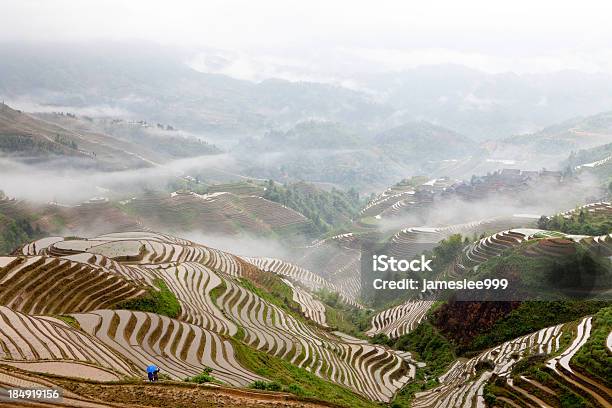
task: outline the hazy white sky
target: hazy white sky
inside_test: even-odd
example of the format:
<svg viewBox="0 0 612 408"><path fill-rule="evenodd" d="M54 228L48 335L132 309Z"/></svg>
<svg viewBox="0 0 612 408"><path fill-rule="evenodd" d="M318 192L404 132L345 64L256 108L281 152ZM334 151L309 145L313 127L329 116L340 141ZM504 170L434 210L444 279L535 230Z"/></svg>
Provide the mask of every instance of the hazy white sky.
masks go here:
<svg viewBox="0 0 612 408"><path fill-rule="evenodd" d="M35 41L146 40L166 45L223 50L233 62L222 69L236 76L248 76L254 72L270 70L269 76L284 70L299 75L336 75L345 69L370 71L403 69L422 64L441 63L456 63L493 72L547 72L565 69L575 69L591 72L612 72L612 23L612 1L515 0L503 2L488 0L443 1L439 0L404 1L316 0L199 0L152 1L148 0L1 0L0 5L0 41ZM206 69L206 62L199 64Z"/></svg>

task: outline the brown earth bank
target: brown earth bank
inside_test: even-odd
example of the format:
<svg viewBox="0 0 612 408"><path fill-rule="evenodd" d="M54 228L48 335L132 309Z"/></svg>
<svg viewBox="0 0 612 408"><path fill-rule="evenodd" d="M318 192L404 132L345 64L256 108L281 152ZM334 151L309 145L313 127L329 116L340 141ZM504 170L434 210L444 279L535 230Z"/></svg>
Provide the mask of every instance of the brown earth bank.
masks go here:
<svg viewBox="0 0 612 408"><path fill-rule="evenodd" d="M441 332L455 343L459 347L466 346L480 333L485 331L493 326L494 324L520 305L519 302L499 302L457 301L451 301L444 304L434 312L434 324Z"/></svg>
<svg viewBox="0 0 612 408"><path fill-rule="evenodd" d="M61 381L57 383L64 388L84 397L98 400L109 403L115 403L130 407L159 407L194 408L233 407L256 408L260 407L295 408L308 408L329 407L329 405L306 401L301 401L288 394L274 394L221 387L203 386L184 386L177 384L169 383L147 384L102 384L67 382Z"/></svg>
<svg viewBox="0 0 612 408"><path fill-rule="evenodd" d="M26 388L31 387L34 383L39 387L60 387L63 391L65 403L18 403L12 400L11 405L16 406L47 407L70 407L79 406L98 407L145 408L208 408L225 407L254 408L265 407L288 408L306 408L337 407L336 405L297 397L287 393L274 393L256 390L241 389L210 384L200 385L168 381L163 381L153 384L143 381L102 383L93 381L86 381L50 375L34 374L3 365L0 368L0 389L12 387L15 380ZM4 377L11 377L14 381L2 381ZM0 401L1 406L6 402Z"/></svg>

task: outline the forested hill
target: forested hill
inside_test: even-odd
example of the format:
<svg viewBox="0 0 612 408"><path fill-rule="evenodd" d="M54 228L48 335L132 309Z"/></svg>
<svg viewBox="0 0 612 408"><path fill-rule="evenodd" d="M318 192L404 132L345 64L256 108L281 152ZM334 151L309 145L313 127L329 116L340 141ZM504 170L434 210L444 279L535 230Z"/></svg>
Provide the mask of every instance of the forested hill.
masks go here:
<svg viewBox="0 0 612 408"><path fill-rule="evenodd" d="M264 194L264 198L279 203L295 210L301 213L311 220L320 234L328 231L334 227L350 222L354 216L358 213L361 204L359 194L355 189L351 189L344 191L334 188L330 191L320 190L309 184L301 182L285 185L277 185L270 179L266 186L266 190Z"/></svg>
<svg viewBox="0 0 612 408"><path fill-rule="evenodd" d="M415 159L421 161L425 157L429 160L452 159L471 155L478 151L478 144L465 136L446 128L423 121L415 121L387 130L375 136L375 144L381 147L388 156L401 160Z"/></svg>
<svg viewBox="0 0 612 408"><path fill-rule="evenodd" d="M43 233L38 226L34 225L32 218L26 211L19 211L15 205L5 196L4 192L0 189L0 256L9 254L14 250L26 242L40 237ZM9 211L5 211L6 208L13 208Z"/></svg>
<svg viewBox="0 0 612 408"><path fill-rule="evenodd" d="M83 152L79 151L76 139L67 134L61 129L55 126L45 124L22 112L11 108L3 102L0 106L0 151L15 156L42 156L57 155L84 156Z"/></svg>
<svg viewBox="0 0 612 408"><path fill-rule="evenodd" d="M338 122L316 121L311 120L299 123L287 131L273 130L266 133L260 140L248 139L244 140L242 148L249 149L255 149L259 151L284 151L294 149L345 149L358 147L367 142L364 136L359 134L347 126Z"/></svg>

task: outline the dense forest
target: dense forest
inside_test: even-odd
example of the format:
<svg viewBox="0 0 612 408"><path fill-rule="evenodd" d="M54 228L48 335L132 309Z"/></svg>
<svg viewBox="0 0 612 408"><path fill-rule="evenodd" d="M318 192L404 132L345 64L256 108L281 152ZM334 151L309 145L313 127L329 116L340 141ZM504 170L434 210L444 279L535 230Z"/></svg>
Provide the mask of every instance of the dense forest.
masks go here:
<svg viewBox="0 0 612 408"><path fill-rule="evenodd" d="M302 182L282 185L277 185L270 179L267 183L264 198L282 204L299 212L312 221L319 233L324 233L334 228L342 225L352 220L357 214L361 205L359 194L354 188L345 192L334 188L330 191L319 190L312 186Z"/></svg>

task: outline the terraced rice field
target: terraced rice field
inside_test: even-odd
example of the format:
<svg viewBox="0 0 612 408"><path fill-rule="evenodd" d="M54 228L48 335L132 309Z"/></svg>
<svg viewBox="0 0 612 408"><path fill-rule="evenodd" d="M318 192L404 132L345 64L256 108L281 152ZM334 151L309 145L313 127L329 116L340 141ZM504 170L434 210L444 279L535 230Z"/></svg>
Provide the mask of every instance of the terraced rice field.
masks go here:
<svg viewBox="0 0 612 408"><path fill-rule="evenodd" d="M360 211L359 215L362 217L375 216L379 216L384 213L390 215L397 213L402 206L406 206L406 202L415 201L415 192L413 191L406 191L394 193L382 194L368 204ZM388 209L394 209L391 211Z"/></svg>
<svg viewBox="0 0 612 408"><path fill-rule="evenodd" d="M126 360L130 361L143 372L149 364L155 364L171 377L179 380L199 374L206 367L212 368L217 378L231 385L244 386L262 378L245 369L235 360L232 346L230 342L221 338L218 334L200 327L156 314L122 310L98 310L90 313L72 315L78 322L81 328L110 348L121 354Z"/></svg>
<svg viewBox="0 0 612 408"><path fill-rule="evenodd" d="M309 246L306 248L315 248L320 247L326 245L335 245L342 248L353 249L359 249L361 240L353 233L343 233L330 237L320 240L316 240Z"/></svg>
<svg viewBox="0 0 612 408"><path fill-rule="evenodd" d="M55 318L38 316L32 316L17 312L4 306L0 306L0 363L32 371L46 372L60 375L77 376L105 381L136 375L135 367L127 360L123 358L110 348L100 343L93 338Z"/></svg>
<svg viewBox="0 0 612 408"><path fill-rule="evenodd" d="M108 202L93 203L87 202L73 207L68 207L58 206L50 213L55 214L67 223L64 228L71 231L95 231L98 233L107 233L115 231L124 231L139 230L143 228L141 222L136 218L124 212L119 208Z"/></svg>
<svg viewBox="0 0 612 408"><path fill-rule="evenodd" d="M361 268L361 239L352 233L341 234L324 240L314 242L311 246L304 248L303 255L294 262L307 270L314 271L335 287L339 293L351 303L356 303L361 291L361 278L360 274Z"/></svg>
<svg viewBox="0 0 612 408"><path fill-rule="evenodd" d="M273 231L280 231L292 226L304 226L309 222L302 214L276 203L255 195L238 195L231 192L219 191L202 195L191 192L174 192L170 196L155 194L151 194L131 200L126 203L127 207L141 218L145 224L156 228L169 227L179 230L185 230L192 229L194 225L208 233L218 233L230 235L245 231L253 233L269 233Z"/></svg>
<svg viewBox="0 0 612 408"><path fill-rule="evenodd" d="M0 368L0 403L13 407L64 407L87 408L109 408L113 406L98 401L94 401L80 396L66 390L62 390L62 401L37 401L36 402L28 401L9 400L8 389L55 389L59 390L62 388L50 381L39 377Z"/></svg>
<svg viewBox="0 0 612 408"><path fill-rule="evenodd" d="M286 359L297 365L308 369L323 377L339 383L347 385L372 399L381 400L389 399L399 385L406 382L410 377L405 374L411 371L410 364L398 356L381 347L372 347L361 344L346 344L334 336L314 328L299 321L276 306L265 301L244 288L232 278L240 274L229 275L221 271L226 268L211 267L225 283L226 291L218 297L216 303L223 313L242 327L244 331L244 342L256 348ZM319 315L322 310L319 304ZM355 362L363 360L359 365Z"/></svg>
<svg viewBox="0 0 612 408"><path fill-rule="evenodd" d="M575 171L587 168L595 168L606 165L607 164L612 161L612 155L610 155L600 160L593 162L580 165L576 166L574 169Z"/></svg>
<svg viewBox="0 0 612 408"><path fill-rule="evenodd" d="M445 178L439 179L432 179L416 187L401 183L389 188L369 202L361 211L359 215L362 217L367 217L372 216L378 218L385 218L399 215L410 209L418 209L429 206L432 202L426 198L419 197L418 191L436 192L440 192L452 184L449 179Z"/></svg>
<svg viewBox="0 0 612 408"><path fill-rule="evenodd" d="M416 210L422 206L418 203L411 195L398 201L391 206L386 208L376 216L382 218L388 218L401 215L411 210Z"/></svg>
<svg viewBox="0 0 612 408"><path fill-rule="evenodd" d="M612 390L590 377L572 368L571 361L576 354L587 342L591 335L593 317L587 316L580 321L576 328L576 334L572 342L563 352L547 361L546 365L556 379L580 395L585 396L599 405L606 407L612 405ZM522 376L521 379L531 385L543 390L550 396L558 397L555 391L541 385L534 379L530 379ZM536 400L533 395L526 391L522 393L527 399Z"/></svg>
<svg viewBox="0 0 612 408"><path fill-rule="evenodd" d="M143 231L109 234L88 239L54 240L40 240L23 247L22 252L26 254L36 253L71 259L77 257L98 266L111 265L115 273L121 274L132 279L150 280L150 275L143 266L154 264L173 264L185 262L197 262L215 269L221 269L230 275L237 276L241 274L244 262L239 258L221 251L167 235Z"/></svg>
<svg viewBox="0 0 612 408"><path fill-rule="evenodd" d="M416 394L416 398L411 406L416 408L435 407L486 407L483 392L485 384L495 375L505 380L505 387L514 397L509 399L508 394L497 396L497 401L511 407L518 406L530 406L549 407L558 405L561 397L560 393L566 394L569 389L588 399L596 406L609 407L612 400L612 390L572 368L571 361L574 355L583 347L590 337L592 317L587 316L575 324L571 323L553 326L502 344L466 361L457 360L446 373L439 377L441 385L430 390ZM536 378L531 378L511 372L513 367L522 359L528 356L555 355L546 362L547 372L552 375L554 387L561 387L555 391ZM570 335L572 339L569 345L560 342L566 335Z"/></svg>
<svg viewBox="0 0 612 408"><path fill-rule="evenodd" d="M406 259L410 259L427 249L431 249L436 246L442 240L454 234L460 234L469 236L474 234L478 235L486 231L498 231L512 226L529 225L534 223L534 217L523 215L516 215L511 217L502 217L440 227L412 227L403 229L399 231L390 238L387 244L387 252L392 255Z"/></svg>
<svg viewBox="0 0 612 408"><path fill-rule="evenodd" d="M12 271L19 266L15 259L25 259L36 265L46 265L43 269L49 275L54 266L77 267L97 272L84 280L99 276L105 277L99 288L94 285L92 292L109 297L125 288L137 288L134 296L157 279L161 279L176 296L182 308L178 319L142 312L107 309L105 304L87 300L76 292L72 303L66 303L62 313L69 312L84 331L101 349L110 350L126 367L124 375L142 373L147 364L154 363L173 378L180 379L198 374L207 366L212 368L215 377L229 384L243 386L262 378L244 369L235 359L231 342L221 337L237 335L249 346L287 360L323 378L350 388L357 393L376 401L387 401L414 376L416 368L409 354L397 352L359 340L341 337L325 330L325 307L295 281L286 283L292 288L294 300L301 306L304 317L297 317L257 295L242 285L241 280L261 272L252 264L230 254L167 235L143 231L109 234L89 239L62 239L58 237L37 241L22 248L23 257L7 259L2 262L3 271ZM326 281L306 271L273 261L265 261L273 267L281 266L287 275L298 276L314 285L326 286ZM110 282L117 282L113 291L102 289ZM102 295L94 299L107 299ZM309 318L318 324L308 323Z"/></svg>
<svg viewBox="0 0 612 408"><path fill-rule="evenodd" d="M216 308L210 297L210 291L221 284L221 279L205 265L228 271L228 276L239 274L241 261L228 254L165 235L145 232L106 235L87 240L60 240L55 238L37 242L23 247L23 253L36 252L46 254L16 258L2 258L2 274L11 285L3 287L2 299L5 304L20 305L29 312L50 313L64 313L71 312L82 328L97 338L99 343L116 352L138 370L131 370L130 375L143 373L146 366L154 361L170 375L180 379L198 374L207 366L214 368L216 377L230 384L243 386L261 378L242 368L234 359L231 344L226 340L221 340L219 334L234 335L238 328ZM156 278L163 279L180 300L182 322L152 314L137 312L103 310L105 307L144 294L145 288L132 282L150 282ZM34 296L46 309L38 309L21 295L17 288L30 295L36 294L44 289L60 297L56 303L46 297ZM128 332L144 344L133 341L125 343ZM139 323L137 332L131 333L135 323ZM19 299L20 303L6 302L11 299ZM145 342L153 338L158 342L149 344ZM88 262L74 262L75 257ZM63 272L67 281L59 279ZM58 308L48 309L56 304Z"/></svg>
<svg viewBox="0 0 612 408"><path fill-rule="evenodd" d="M24 257L0 257L0 304L28 314L44 314L51 315L92 310L107 307L139 296L145 293L145 289L124 277L109 270L73 260L48 256L37 256Z"/></svg>
<svg viewBox="0 0 612 408"><path fill-rule="evenodd" d="M612 390L602 384L571 367L571 360L581 348L586 344L590 337L592 332L592 324L593 318L589 316L582 319L577 327L574 339L567 349L557 356L547 361L547 366L551 369L553 373L579 394L587 396L602 406L608 406L612 405ZM607 337L610 338L612 331Z"/></svg>
<svg viewBox="0 0 612 408"><path fill-rule="evenodd" d="M211 291L224 283L221 278L207 267L199 263L193 262L186 262L175 265L162 267L155 267L151 269L156 277L161 278L176 295L181 305L181 311L180 320L206 328L220 334L232 336L236 334L238 328L235 323L225 317L221 310L216 307L211 297Z"/></svg>
<svg viewBox="0 0 612 408"><path fill-rule="evenodd" d="M436 228L416 227L411 227L399 231L391 238L387 246L387 252L399 259L411 259L421 253L425 250L434 248L438 242L447 237Z"/></svg>
<svg viewBox="0 0 612 408"><path fill-rule="evenodd" d="M575 243L582 244L597 254L603 256L612 256L612 235L594 236L568 235L558 232L535 229L515 229L500 232L482 239L466 247L464 251L464 263L468 266L474 266L500 255L504 251L516 247L525 241L538 240L524 250L524 255L531 257L559 257L573 254L575 250Z"/></svg>
<svg viewBox="0 0 612 408"><path fill-rule="evenodd" d="M458 267L465 269L464 264L471 267L476 266L495 256L499 256L504 250L515 247L528 240L537 239L534 245L527 247L523 254L530 257L556 257L569 255L575 252L574 242L578 242L587 246L592 250L601 255L608 256L612 255L612 234L596 237L567 235L560 233L535 229L523 228L503 231L484 238L468 246L464 250L462 264L456 264L451 267L451 274L455 275ZM402 230L393 236L390 242L391 254L409 259L418 255L428 243L433 247L440 239L453 233L482 228L491 221L485 221L438 228L410 228ZM374 316L372 320L372 326L366 334L372 336L381 333L393 338L398 337L411 331L423 318L428 308L423 306L423 302L408 301L404 304L387 309Z"/></svg>
<svg viewBox="0 0 612 408"><path fill-rule="evenodd" d="M279 259L263 257L261 258L243 258L248 262L263 270L287 277L294 281L298 282L303 285L314 291L325 288L330 290L335 287L320 276L311 272L308 270L297 265Z"/></svg>
<svg viewBox="0 0 612 408"><path fill-rule="evenodd" d="M372 321L372 327L365 333L369 336L374 336L378 334L384 334L390 338L397 338L412 331L424 318L434 302L432 301L414 301L410 300L400 305L382 311L373 316Z"/></svg>
<svg viewBox="0 0 612 408"><path fill-rule="evenodd" d="M250 389L239 389L232 387L215 385L202 386L194 384L166 382L153 384L134 382L108 384L102 383L91 383L63 378L50 379L37 375L8 367L0 367L0 403L10 407L89 408L132 408L157 407L161 408L172 407L194 408L211 407L232 407L255 408L274 406L308 408L329 407L327 403L307 402L300 398L286 393L272 393ZM14 388L28 389L40 388L64 390L62 401L42 401L8 400L8 390Z"/></svg>
<svg viewBox="0 0 612 408"><path fill-rule="evenodd" d="M300 213L287 207L257 196L241 196L243 208L255 217L275 229L279 229L298 224L303 224L307 222L306 217Z"/></svg>
<svg viewBox="0 0 612 408"><path fill-rule="evenodd" d="M612 203L601 201L603 202L599 202L591 203L557 214L565 217L569 217L583 210L593 214L612 214Z"/></svg>
<svg viewBox="0 0 612 408"><path fill-rule="evenodd" d="M591 332L591 325L592 317L586 317L578 324L576 337L572 343L564 352L548 361L547 364L551 369L556 370L558 365L570 373L574 372L573 371L569 364L570 360L587 341Z"/></svg>
<svg viewBox="0 0 612 408"><path fill-rule="evenodd" d="M587 247L591 250L596 254L602 256L612 256L612 234L606 235L590 237L589 236L583 237L578 241Z"/></svg>
<svg viewBox="0 0 612 408"><path fill-rule="evenodd" d="M464 252L467 263L476 264L482 263L495 256L499 256L503 251L517 246L521 243L528 240L536 234L543 232L542 230L532 229L518 229L514 230L503 231L487 237L483 238L475 243L471 244Z"/></svg>
<svg viewBox="0 0 612 408"><path fill-rule="evenodd" d="M339 293L341 300L351 306L361 308L363 307L352 298L348 298L339 288L322 277L306 269L294 264L279 259L271 258L243 258L248 262L265 271L271 272L289 278L291 281L296 282L312 291L317 291L323 289Z"/></svg>
<svg viewBox="0 0 612 408"><path fill-rule="evenodd" d="M529 257L554 257L567 256L576 253L576 248L573 240L562 238L551 238L545 239L538 240L536 244L528 247L524 252L525 255Z"/></svg>
<svg viewBox="0 0 612 408"><path fill-rule="evenodd" d="M21 214L21 217L37 214L35 223L41 230L50 231L57 230L59 224L65 231L91 231L99 234L117 231L128 231L141 230L145 228L138 218L126 213L119 207L106 201L91 201L72 206L55 203L50 203L43 206L37 206L24 201L15 201L7 200L4 204L0 200L0 212L7 214ZM16 207L11 210L11 206Z"/></svg>
<svg viewBox="0 0 612 408"><path fill-rule="evenodd" d="M299 304L302 312L306 317L319 324L322 326L327 326L326 321L326 309L323 303L315 298L307 291L295 285L288 280L284 279L282 280L293 290L293 300Z"/></svg>
<svg viewBox="0 0 612 408"><path fill-rule="evenodd" d="M397 390L410 379L414 372L414 365L395 353L379 346L372 346L361 342L351 343L306 324L288 314L278 307L263 300L236 283L227 280L227 291L218 297L217 303L227 315L240 324L244 331L244 342L255 348L285 359L322 377L346 386L371 399L379 401L388 401Z"/></svg>
<svg viewBox="0 0 612 408"><path fill-rule="evenodd" d="M236 182L233 183L216 184L208 187L207 190L208 193L222 192L227 192L242 196L262 196L265 192L266 188L264 186L256 184L252 184L249 182Z"/></svg>
<svg viewBox="0 0 612 408"><path fill-rule="evenodd" d="M563 325L556 325L502 344L466 361L458 361L444 374L439 379L441 385L430 390L416 394L412 407L417 408L478 407L486 407L483 395L484 386L493 374L508 378L514 365L522 358L530 354L550 354L556 352L560 346L560 340L563 333ZM478 363L486 363L494 368L483 370L477 370Z"/></svg>

